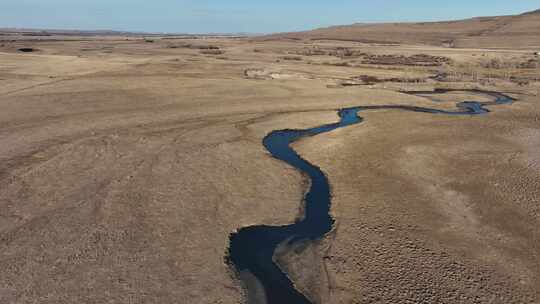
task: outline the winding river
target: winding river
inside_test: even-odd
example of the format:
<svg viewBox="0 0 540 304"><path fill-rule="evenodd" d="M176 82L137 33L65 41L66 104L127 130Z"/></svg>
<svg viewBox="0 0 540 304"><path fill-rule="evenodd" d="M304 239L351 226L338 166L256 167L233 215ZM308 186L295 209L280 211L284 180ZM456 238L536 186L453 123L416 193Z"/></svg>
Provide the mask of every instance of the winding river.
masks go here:
<svg viewBox="0 0 540 304"><path fill-rule="evenodd" d="M310 178L310 188L304 197L305 205L305 213L302 219L293 224L282 226L253 226L244 228L231 235L227 262L234 266L237 273L247 273L256 278L257 284L261 285L265 291L255 290L254 284L246 283L249 304L256 303L279 304L310 304L310 300L296 289L293 283L274 261L273 257L277 246L286 242L290 245L302 241L311 241L320 239L332 230L335 221L330 214L331 202L331 193L328 179L321 169L305 160L291 147L292 143L306 137L314 136L340 128L360 123L364 120L357 113L371 110L390 109L445 115L476 115L488 113L487 106L512 103L515 99L501 93L475 90L468 90L469 93L487 95L494 100L489 102L467 101L457 103L457 109L452 111L405 105L385 105L361 106L342 109L338 111L340 122L303 130L285 130L273 131L264 138L263 144L272 156L290 165ZM419 96L445 93L453 90L437 90L432 92L414 92Z"/></svg>

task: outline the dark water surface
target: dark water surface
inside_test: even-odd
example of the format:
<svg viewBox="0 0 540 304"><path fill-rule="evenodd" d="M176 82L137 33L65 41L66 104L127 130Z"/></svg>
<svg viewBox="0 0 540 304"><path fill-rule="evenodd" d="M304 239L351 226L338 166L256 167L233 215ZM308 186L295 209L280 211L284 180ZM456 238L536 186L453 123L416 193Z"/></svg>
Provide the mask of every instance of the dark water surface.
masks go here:
<svg viewBox="0 0 540 304"><path fill-rule="evenodd" d="M331 195L329 182L323 171L318 167L304 160L290 145L297 140L307 137L329 132L336 129L361 123L363 119L357 114L362 111L385 109L392 109L443 115L476 115L490 113L486 106L511 103L515 100L501 93L475 90L469 90L470 93L486 95L492 97L494 101L486 102L468 101L457 103L457 111L449 111L415 106L395 105L360 106L338 110L339 122L303 130L285 130L273 131L264 138L263 144L272 156L290 165L308 176L310 180L310 188L304 198L305 202L305 214L303 219L293 224L284 226L253 226L244 228L231 235L227 261L234 266L235 270L239 273L249 272L257 279L264 289L266 300L260 303L277 304L293 304L312 303L304 295L297 291L289 278L273 261L273 256L277 246L285 242L290 245L300 241L309 241L321 239L324 235L331 231L335 221L330 215L331 201ZM421 95L446 93L452 90L437 90L433 92L417 92L409 94ZM248 296L257 293L248 289Z"/></svg>

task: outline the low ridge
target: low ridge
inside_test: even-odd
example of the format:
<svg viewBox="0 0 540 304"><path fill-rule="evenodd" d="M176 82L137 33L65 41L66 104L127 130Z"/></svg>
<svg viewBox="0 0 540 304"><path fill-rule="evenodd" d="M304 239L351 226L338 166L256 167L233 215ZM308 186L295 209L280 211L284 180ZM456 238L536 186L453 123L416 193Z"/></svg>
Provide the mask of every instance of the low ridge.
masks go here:
<svg viewBox="0 0 540 304"><path fill-rule="evenodd" d="M434 22L357 24L316 29L310 31L276 34L263 37L261 39L296 39L319 40L341 40L376 43L422 44L452 47L511 48L540 48L540 9L518 15L489 17L479 17L462 20Z"/></svg>

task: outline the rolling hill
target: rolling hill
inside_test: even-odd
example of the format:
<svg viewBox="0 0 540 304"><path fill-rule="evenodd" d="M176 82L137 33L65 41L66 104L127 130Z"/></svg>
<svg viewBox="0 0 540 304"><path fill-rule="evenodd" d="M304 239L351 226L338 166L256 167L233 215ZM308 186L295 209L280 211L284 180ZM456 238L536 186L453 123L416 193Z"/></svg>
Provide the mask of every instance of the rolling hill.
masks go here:
<svg viewBox="0 0 540 304"><path fill-rule="evenodd" d="M413 44L423 44L453 47L510 48L540 48L540 10L517 15L490 17L478 17L469 19L453 21L408 23L393 23L357 24L316 29L311 31L275 34L263 37L263 39L298 39L321 40L341 40L367 42Z"/></svg>

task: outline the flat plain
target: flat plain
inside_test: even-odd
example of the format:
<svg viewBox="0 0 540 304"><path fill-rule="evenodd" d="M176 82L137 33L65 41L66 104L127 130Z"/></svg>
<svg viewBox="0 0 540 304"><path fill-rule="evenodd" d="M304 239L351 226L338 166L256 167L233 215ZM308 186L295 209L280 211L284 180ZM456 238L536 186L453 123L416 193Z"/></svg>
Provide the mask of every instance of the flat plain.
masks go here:
<svg viewBox="0 0 540 304"><path fill-rule="evenodd" d="M430 98L403 93L441 88L493 90L517 98L515 104L490 107L491 113L479 116L446 116L390 110L363 112L364 123L296 142L293 147L305 158L325 170L332 188L335 229L321 241L283 249L275 258L304 294L315 303L540 303L540 110L538 57L532 48L454 48L396 43L274 38L261 39L237 38L82 36L27 37L11 35L0 36L0 303L242 303L246 293L234 270L225 262L230 234L242 227L254 225L285 225L302 216L302 200L306 187L306 177L270 156L261 144L262 138L273 130L312 127L337 121L336 109L353 106L389 104L451 109L461 100L488 100L471 92L451 92Z"/></svg>

